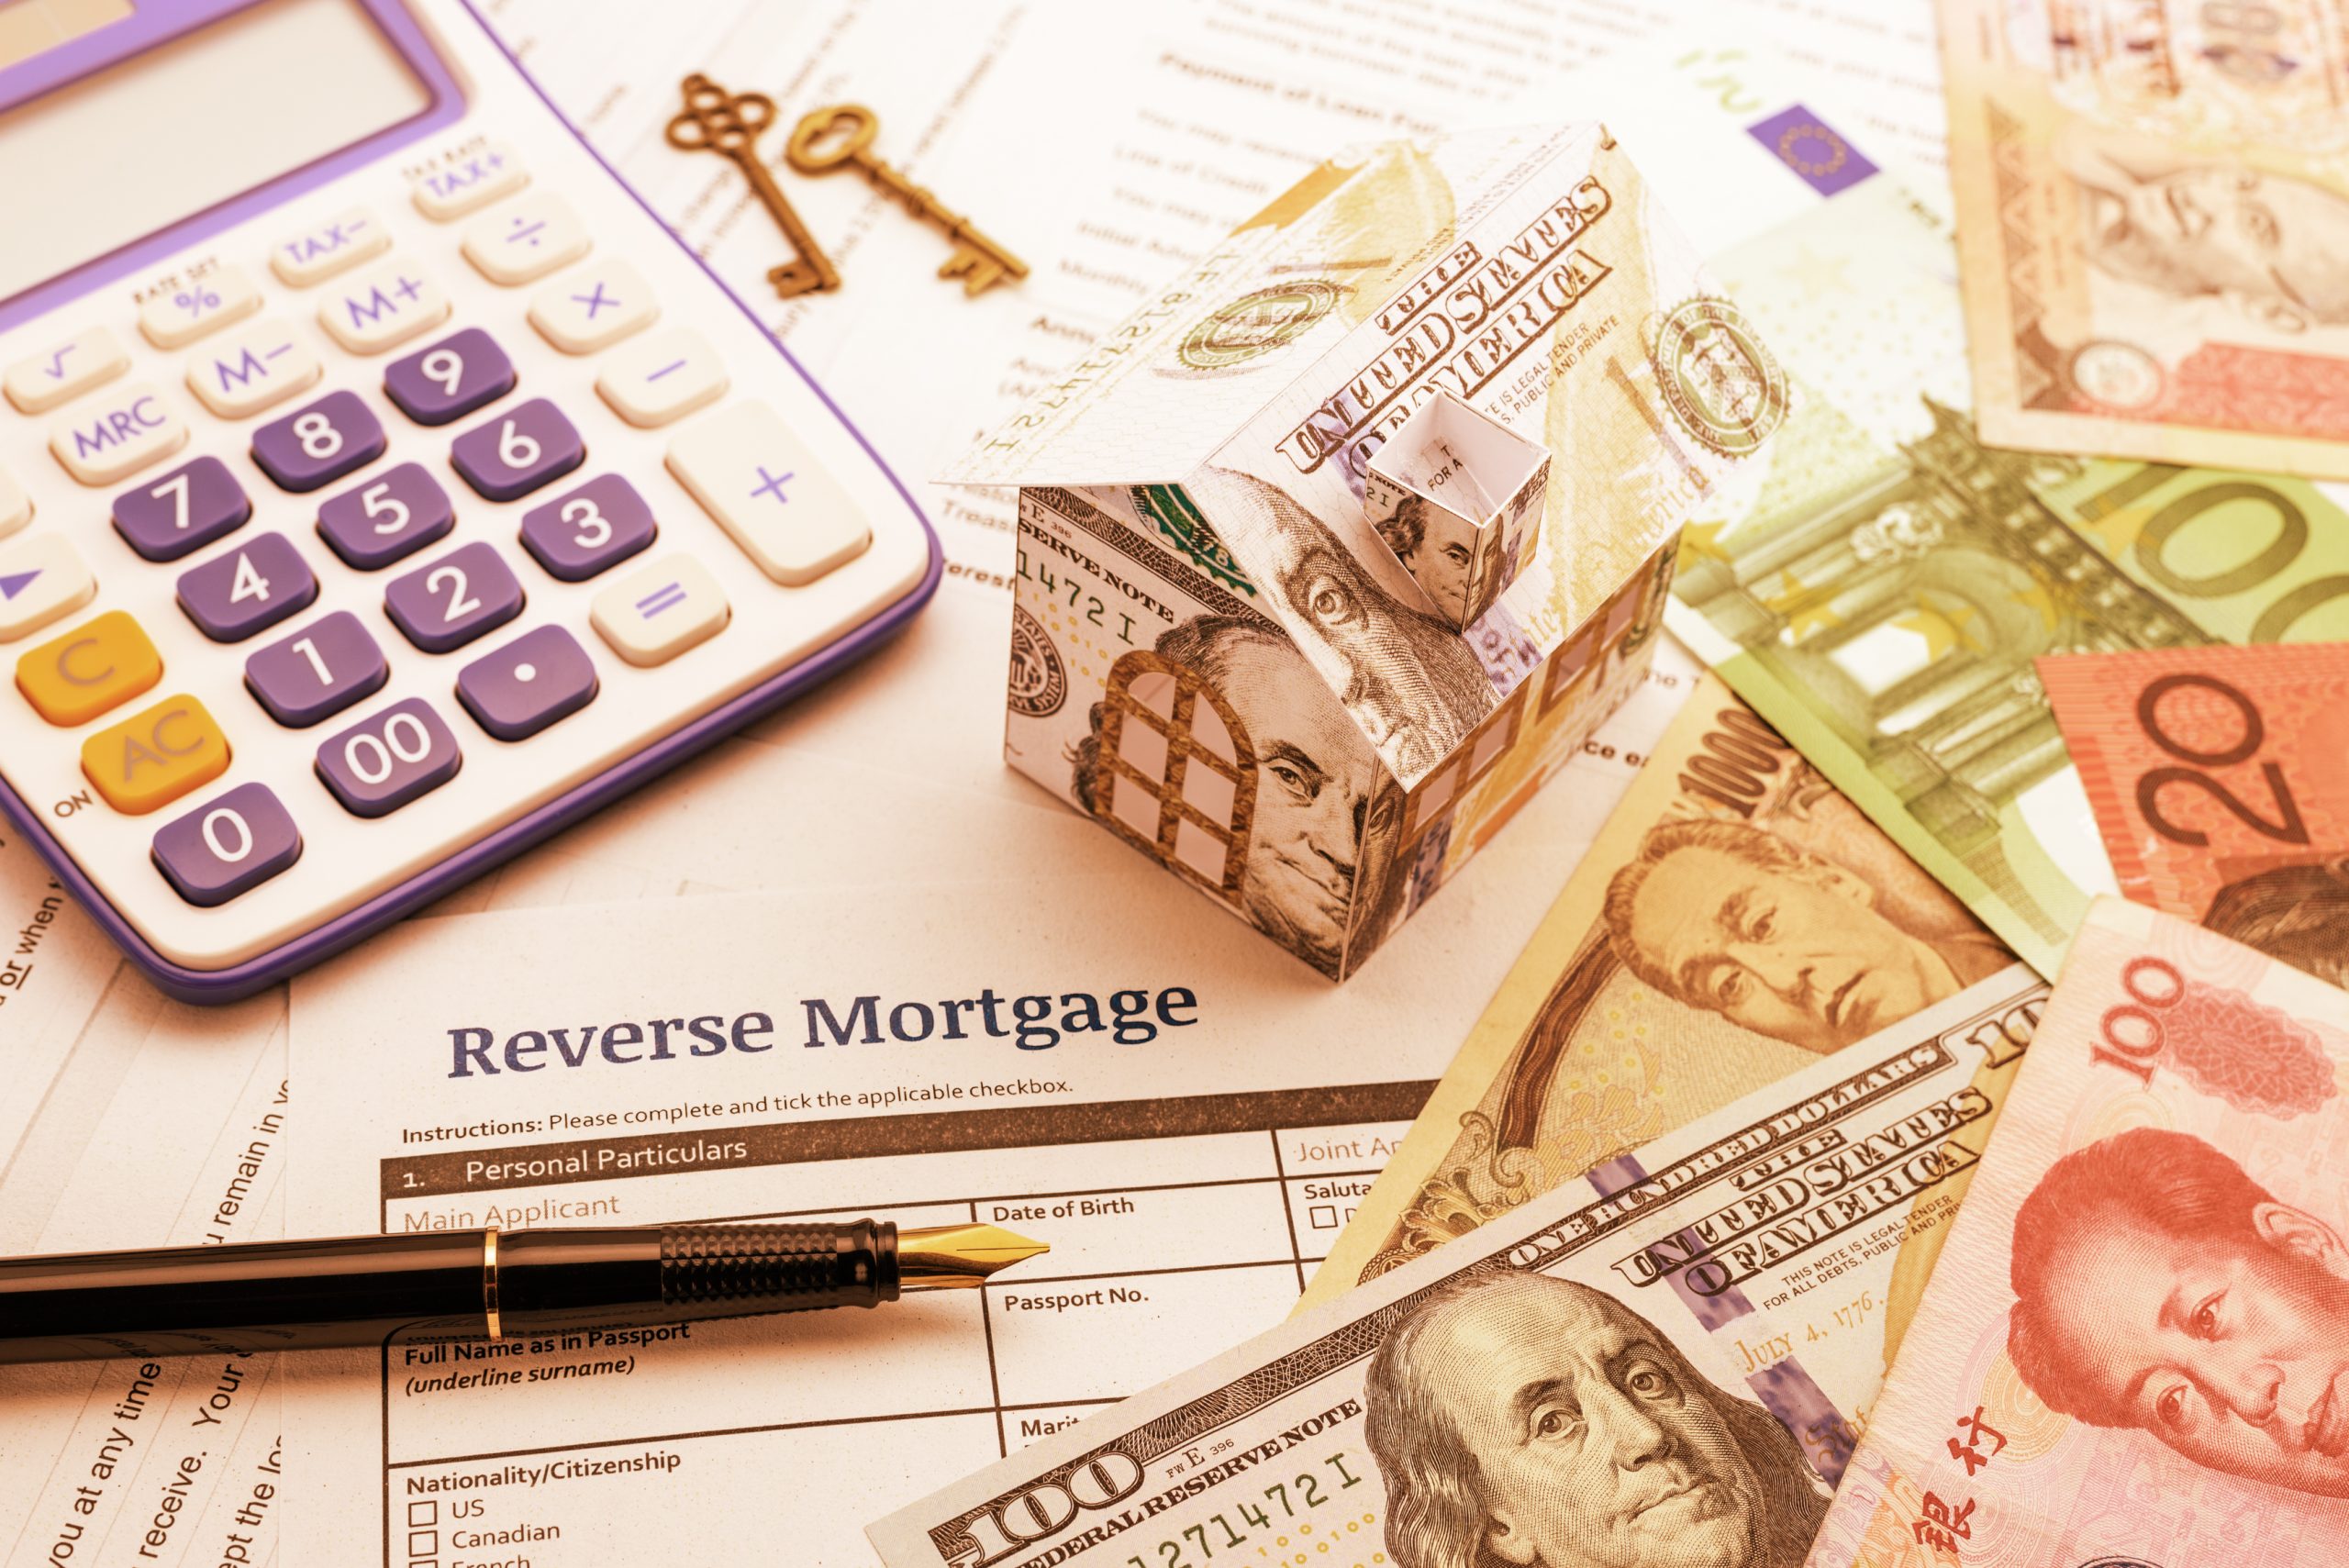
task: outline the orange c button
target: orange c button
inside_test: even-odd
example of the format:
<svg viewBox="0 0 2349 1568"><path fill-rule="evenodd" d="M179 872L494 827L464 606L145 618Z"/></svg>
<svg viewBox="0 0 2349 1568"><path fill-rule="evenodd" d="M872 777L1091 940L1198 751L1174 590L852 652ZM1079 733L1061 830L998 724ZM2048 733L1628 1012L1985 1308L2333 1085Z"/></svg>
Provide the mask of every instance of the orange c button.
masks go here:
<svg viewBox="0 0 2349 1568"><path fill-rule="evenodd" d="M150 689L159 682L164 667L156 649L133 617L117 610L98 617L81 628L27 651L18 661L16 678L22 694L48 723L61 727L78 726Z"/></svg>
<svg viewBox="0 0 2349 1568"><path fill-rule="evenodd" d="M230 747L200 700L183 695L169 699L89 737L82 748L83 772L109 805L128 816L150 813L224 773L230 762Z"/></svg>

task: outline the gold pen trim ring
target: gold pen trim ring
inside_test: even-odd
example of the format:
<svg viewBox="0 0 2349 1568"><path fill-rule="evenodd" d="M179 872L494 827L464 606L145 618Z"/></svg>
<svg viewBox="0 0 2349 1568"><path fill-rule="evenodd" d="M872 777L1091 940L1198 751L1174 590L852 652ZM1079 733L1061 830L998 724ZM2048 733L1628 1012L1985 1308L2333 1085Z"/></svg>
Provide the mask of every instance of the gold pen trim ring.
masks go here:
<svg viewBox="0 0 2349 1568"><path fill-rule="evenodd" d="M495 1227L484 1231L483 1292L488 1340L496 1340L503 1337L499 1302L497 1250L499 1232Z"/></svg>

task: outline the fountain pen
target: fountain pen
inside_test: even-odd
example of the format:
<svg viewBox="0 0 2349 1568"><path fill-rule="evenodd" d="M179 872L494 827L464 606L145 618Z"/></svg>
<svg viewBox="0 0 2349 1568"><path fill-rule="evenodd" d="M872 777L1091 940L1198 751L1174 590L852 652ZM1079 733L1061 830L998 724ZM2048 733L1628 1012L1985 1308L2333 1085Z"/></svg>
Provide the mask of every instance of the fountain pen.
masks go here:
<svg viewBox="0 0 2349 1568"><path fill-rule="evenodd" d="M397 1332L430 1340L508 1340L577 1329L645 1326L892 1301L907 1291L976 1287L999 1270L1049 1250L1047 1245L984 1223L909 1230L868 1219L841 1224L714 1223L584 1229L484 1229L0 1259L0 1363L376 1345Z"/></svg>

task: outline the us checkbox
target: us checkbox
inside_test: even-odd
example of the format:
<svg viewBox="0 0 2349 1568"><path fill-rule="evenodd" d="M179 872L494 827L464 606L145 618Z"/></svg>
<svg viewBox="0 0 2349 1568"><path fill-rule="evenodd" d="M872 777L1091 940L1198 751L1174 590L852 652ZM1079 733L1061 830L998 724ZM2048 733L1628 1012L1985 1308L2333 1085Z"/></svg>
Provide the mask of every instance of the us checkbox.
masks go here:
<svg viewBox="0 0 2349 1568"><path fill-rule="evenodd" d="M407 1522L410 1527L427 1527L436 1525L438 1521L438 1506L437 1499L410 1502L407 1507Z"/></svg>

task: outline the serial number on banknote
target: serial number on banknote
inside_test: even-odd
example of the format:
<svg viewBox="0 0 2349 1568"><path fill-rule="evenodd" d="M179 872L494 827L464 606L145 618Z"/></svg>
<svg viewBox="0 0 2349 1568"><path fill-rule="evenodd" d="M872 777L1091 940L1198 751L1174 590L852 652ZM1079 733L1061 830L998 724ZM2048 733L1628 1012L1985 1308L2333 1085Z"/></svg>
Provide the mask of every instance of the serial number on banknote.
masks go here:
<svg viewBox="0 0 2349 1568"><path fill-rule="evenodd" d="M1375 1542L1376 1512L1365 1510L1345 1516L1321 1512L1364 1481L1361 1455L1342 1450L1320 1457L1326 1474L1309 1468L1262 1485L1255 1498L1243 1500L1124 1558L1121 1568L1191 1568L1254 1543L1250 1561L1298 1567L1343 1551L1345 1538L1371 1530ZM1169 1471L1177 1475L1213 1465L1237 1444L1227 1441L1187 1449ZM1192 1487L1179 1485L1143 1504L1145 1511L1155 1512L1192 1496ZM1005 1540L1001 1552L990 1552L980 1560L989 1562L1018 1549L1018 1541ZM974 1536L984 1537L984 1520L974 1520Z"/></svg>

